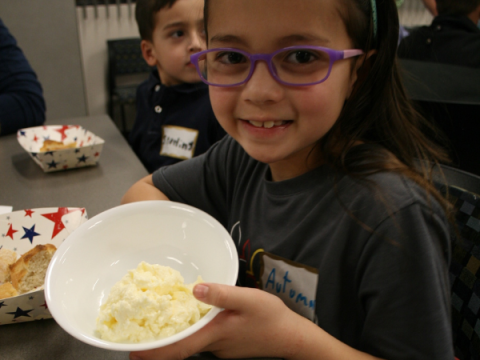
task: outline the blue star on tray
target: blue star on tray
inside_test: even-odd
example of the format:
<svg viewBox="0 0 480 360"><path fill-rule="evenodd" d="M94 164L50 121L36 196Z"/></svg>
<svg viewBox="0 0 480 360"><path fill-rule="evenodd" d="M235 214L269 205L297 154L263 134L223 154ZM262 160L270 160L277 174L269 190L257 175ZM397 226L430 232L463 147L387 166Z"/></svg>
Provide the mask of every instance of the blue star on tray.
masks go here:
<svg viewBox="0 0 480 360"><path fill-rule="evenodd" d="M37 153L35 152L31 152L32 157L37 157Z"/></svg>
<svg viewBox="0 0 480 360"><path fill-rule="evenodd" d="M75 151L75 153L79 153L80 151L80 149L76 148Z"/></svg>
<svg viewBox="0 0 480 360"><path fill-rule="evenodd" d="M28 229L22 226L25 232L24 236L20 239L28 238L31 244L32 242L33 244L33 237L38 236L40 236L40 234L36 233L35 230L35 225L33 225L31 229Z"/></svg>
<svg viewBox="0 0 480 360"><path fill-rule="evenodd" d="M82 162L87 162L85 161L89 158L84 155L80 156L82 157L77 158L79 163Z"/></svg>
<svg viewBox="0 0 480 360"><path fill-rule="evenodd" d="M2 306L8 306L3 302L5 301L0 301L0 308L4 307Z"/></svg>
<svg viewBox="0 0 480 360"><path fill-rule="evenodd" d="M53 159L51 163L47 163L47 164L50 170L51 167L52 168L56 168L56 167L58 163L56 163Z"/></svg>
<svg viewBox="0 0 480 360"><path fill-rule="evenodd" d="M20 308L18 306L15 312L8 312L5 314L9 314L14 315L14 319L15 319L22 316L29 317L30 317L29 312L33 311L33 309L29 310L23 310Z"/></svg>

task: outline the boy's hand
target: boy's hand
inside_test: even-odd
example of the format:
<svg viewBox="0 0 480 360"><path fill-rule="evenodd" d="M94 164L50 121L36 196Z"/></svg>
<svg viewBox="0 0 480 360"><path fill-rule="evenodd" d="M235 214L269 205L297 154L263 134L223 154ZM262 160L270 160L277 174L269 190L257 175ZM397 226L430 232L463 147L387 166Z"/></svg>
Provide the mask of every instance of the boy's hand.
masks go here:
<svg viewBox="0 0 480 360"><path fill-rule="evenodd" d="M310 322L292 311L277 297L261 290L208 283L195 285L193 292L197 299L211 305L226 309L217 315L211 322L194 334L176 343L164 347L146 351L130 353L130 359L144 359L181 360L200 352L208 351L219 357L225 358L272 357L281 357L288 358L295 354L302 345L302 324Z"/></svg>

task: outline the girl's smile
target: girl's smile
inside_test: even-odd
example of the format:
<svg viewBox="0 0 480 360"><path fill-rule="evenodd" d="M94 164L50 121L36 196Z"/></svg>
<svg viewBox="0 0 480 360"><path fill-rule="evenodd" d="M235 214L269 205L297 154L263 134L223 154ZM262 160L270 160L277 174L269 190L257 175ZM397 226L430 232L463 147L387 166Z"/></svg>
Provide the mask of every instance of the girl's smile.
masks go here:
<svg viewBox="0 0 480 360"><path fill-rule="evenodd" d="M257 62L250 80L245 84L232 87L210 87L210 95L213 108L219 122L229 134L239 142L249 155L259 161L269 163L274 181L298 176L321 163L321 154L312 151L317 143L332 127L338 118L346 100L356 79L354 68L355 60L342 60L334 63L328 79L320 84L299 87L283 85L274 79L264 61ZM338 8L337 0L310 1L306 0L252 0L232 1L212 0L208 16L208 48L235 48L253 54L268 54L284 47L301 45L322 46L337 50L351 49L352 45ZM228 21L234 17L237 21Z"/></svg>

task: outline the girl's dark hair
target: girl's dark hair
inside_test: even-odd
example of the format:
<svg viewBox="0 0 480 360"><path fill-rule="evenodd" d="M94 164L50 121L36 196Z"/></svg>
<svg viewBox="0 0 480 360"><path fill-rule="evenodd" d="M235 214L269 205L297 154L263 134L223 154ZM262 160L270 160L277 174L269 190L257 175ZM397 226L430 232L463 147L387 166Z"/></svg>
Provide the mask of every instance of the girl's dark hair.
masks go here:
<svg viewBox="0 0 480 360"><path fill-rule="evenodd" d="M395 0L376 0L378 18L376 35L374 39L371 0L337 0L340 7L340 14L344 21L349 37L353 40L353 48L362 49L366 54L373 50L374 54L367 58L358 72L358 77L351 95L345 104L339 118L331 129L318 143L325 161L339 172L347 174L362 181L372 174L386 171L398 173L408 177L421 186L442 205L446 212L450 215L448 202L435 188L432 178L432 167L440 162L449 162L445 151L431 140L431 136L443 139L439 131L415 110L405 91L400 77L396 54L399 34L399 20ZM205 0L205 24L208 24L208 0ZM365 143L374 146L366 147L355 147L359 143Z"/></svg>
<svg viewBox="0 0 480 360"><path fill-rule="evenodd" d="M171 8L176 1L177 0L137 0L135 10L135 16L140 35L143 40L152 41L152 37L156 24L155 17L158 11L159 11L165 7Z"/></svg>
<svg viewBox="0 0 480 360"><path fill-rule="evenodd" d="M436 0L437 10L438 14L441 15L466 16L475 10L480 4L480 0Z"/></svg>
<svg viewBox="0 0 480 360"><path fill-rule="evenodd" d="M378 18L377 23L377 35L374 39L373 30L371 0L341 0L342 14L346 28L355 48L360 48L366 53L375 50L374 54L366 59L358 74L358 79L350 97L346 102L343 111L329 133L320 140L319 144L326 159L333 167L354 177L363 179L368 175L384 171L396 172L408 177L421 186L441 204L450 217L449 204L442 195L437 191L432 179L432 168L440 163L449 163L446 151L431 139L435 138L441 142L444 138L440 131L416 111L407 95L402 83L396 54L399 34L399 20L395 0L376 0ZM375 145L367 155L362 148L362 157L356 156L354 144L360 142ZM361 160L367 157L372 160L367 162Z"/></svg>

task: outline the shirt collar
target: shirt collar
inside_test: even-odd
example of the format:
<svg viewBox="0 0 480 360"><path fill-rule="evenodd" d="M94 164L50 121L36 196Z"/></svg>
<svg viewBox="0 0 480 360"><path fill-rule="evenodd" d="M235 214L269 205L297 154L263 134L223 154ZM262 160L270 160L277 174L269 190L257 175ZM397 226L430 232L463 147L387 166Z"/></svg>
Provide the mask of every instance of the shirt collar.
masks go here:
<svg viewBox="0 0 480 360"><path fill-rule="evenodd" d="M183 83L178 85L168 86L170 87L163 86L164 89L169 89L166 91L171 91L186 94L193 93L197 91L204 90L208 89L207 85L202 82L196 83ZM149 88L149 92L154 92L157 85L162 86L160 77L157 69L154 69L151 73L148 80Z"/></svg>

